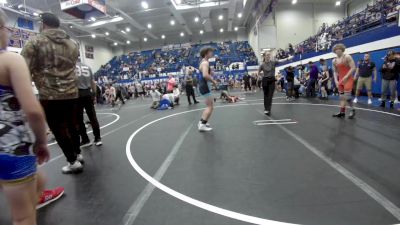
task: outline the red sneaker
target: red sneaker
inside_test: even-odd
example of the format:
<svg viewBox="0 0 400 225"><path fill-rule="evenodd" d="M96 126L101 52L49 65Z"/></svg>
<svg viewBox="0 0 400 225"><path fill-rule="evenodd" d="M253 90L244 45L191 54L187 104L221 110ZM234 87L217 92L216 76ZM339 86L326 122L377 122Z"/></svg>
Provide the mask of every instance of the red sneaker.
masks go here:
<svg viewBox="0 0 400 225"><path fill-rule="evenodd" d="M38 204L35 209L39 209L50 204L55 201L59 199L64 193L64 188L62 187L58 187L53 190L45 190L40 197Z"/></svg>

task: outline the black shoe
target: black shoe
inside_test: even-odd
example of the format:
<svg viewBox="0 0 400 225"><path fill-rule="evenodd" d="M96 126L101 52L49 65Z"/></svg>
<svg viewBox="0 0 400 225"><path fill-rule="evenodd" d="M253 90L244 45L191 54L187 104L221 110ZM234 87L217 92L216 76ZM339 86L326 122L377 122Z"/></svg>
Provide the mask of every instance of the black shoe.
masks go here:
<svg viewBox="0 0 400 225"><path fill-rule="evenodd" d="M390 108L393 109L394 107L394 101L391 101L390 104Z"/></svg>
<svg viewBox="0 0 400 225"><path fill-rule="evenodd" d="M191 101L190 103L189 101L189 105L192 105Z"/></svg>
<svg viewBox="0 0 400 225"><path fill-rule="evenodd" d="M356 114L354 109L350 111L350 115L349 115L348 119L354 119Z"/></svg>
<svg viewBox="0 0 400 225"><path fill-rule="evenodd" d="M382 101L380 105L380 107L383 107L384 109L385 105L385 101Z"/></svg>
<svg viewBox="0 0 400 225"><path fill-rule="evenodd" d="M266 110L265 109L264 113L266 116L270 116L271 114L271 112Z"/></svg>
<svg viewBox="0 0 400 225"><path fill-rule="evenodd" d="M89 141L91 140L84 140L80 143L80 147L87 147L92 145L93 144Z"/></svg>
<svg viewBox="0 0 400 225"><path fill-rule="evenodd" d="M96 138L94 142L95 145L97 146L101 146L102 144L101 138Z"/></svg>
<svg viewBox="0 0 400 225"><path fill-rule="evenodd" d="M195 100L194 104L198 104L200 102L196 101Z"/></svg>
<svg viewBox="0 0 400 225"><path fill-rule="evenodd" d="M345 117L345 113L341 112L338 113L333 115L333 117L338 118L344 118Z"/></svg>

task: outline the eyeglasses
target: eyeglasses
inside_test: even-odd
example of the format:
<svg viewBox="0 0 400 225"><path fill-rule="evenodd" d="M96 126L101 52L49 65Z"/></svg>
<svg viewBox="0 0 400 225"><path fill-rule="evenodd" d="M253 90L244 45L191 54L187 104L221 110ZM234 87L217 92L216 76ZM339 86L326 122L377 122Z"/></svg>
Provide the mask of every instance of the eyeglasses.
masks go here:
<svg viewBox="0 0 400 225"><path fill-rule="evenodd" d="M6 29L6 31L11 32L9 33L13 32L13 29L9 28L5 26L0 26L0 29Z"/></svg>

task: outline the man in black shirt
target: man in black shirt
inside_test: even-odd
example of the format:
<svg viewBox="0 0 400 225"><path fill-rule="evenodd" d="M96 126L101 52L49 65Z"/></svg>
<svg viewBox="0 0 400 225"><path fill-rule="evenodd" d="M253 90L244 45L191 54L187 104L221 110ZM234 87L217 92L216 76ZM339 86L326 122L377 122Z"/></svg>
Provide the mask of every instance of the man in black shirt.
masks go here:
<svg viewBox="0 0 400 225"><path fill-rule="evenodd" d="M397 83L399 76L400 67L400 63L399 59L396 59L394 51L389 51L381 70L382 72L382 93L381 100L382 98L381 107L385 107L385 103L387 99L387 91L390 90L389 95L390 93L390 108L394 108L394 103L396 95Z"/></svg>
<svg viewBox="0 0 400 225"><path fill-rule="evenodd" d="M286 69L287 90L287 101L289 101L293 100L294 96L294 68L290 66L287 68Z"/></svg>
<svg viewBox="0 0 400 225"><path fill-rule="evenodd" d="M247 92L247 90L251 91L250 78L251 80L250 74L249 76L247 72L243 77L245 91Z"/></svg>
<svg viewBox="0 0 400 225"><path fill-rule="evenodd" d="M368 96L368 104L372 104L372 75L374 75L373 77L373 81L376 82L377 80L377 72L375 63L370 60L370 55L371 54L367 53L364 56L364 60L360 61L358 65L358 67L355 74L355 80L357 80L356 97L353 102L356 103L358 102L358 97L363 87L367 88Z"/></svg>

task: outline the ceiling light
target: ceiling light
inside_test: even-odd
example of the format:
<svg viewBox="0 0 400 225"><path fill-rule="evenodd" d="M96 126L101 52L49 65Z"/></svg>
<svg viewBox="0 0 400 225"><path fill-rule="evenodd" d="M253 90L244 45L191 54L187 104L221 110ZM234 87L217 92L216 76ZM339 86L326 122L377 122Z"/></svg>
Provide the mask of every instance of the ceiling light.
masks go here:
<svg viewBox="0 0 400 225"><path fill-rule="evenodd" d="M20 9L24 7L21 3L19 6L18 4L18 9Z"/></svg>
<svg viewBox="0 0 400 225"><path fill-rule="evenodd" d="M165 35L162 35L161 38L164 39L165 39Z"/></svg>
<svg viewBox="0 0 400 225"><path fill-rule="evenodd" d="M108 36L109 36L109 32L105 32L105 35Z"/></svg>
<svg viewBox="0 0 400 225"><path fill-rule="evenodd" d="M182 31L180 34L181 37L184 37L185 35Z"/></svg>
<svg viewBox="0 0 400 225"><path fill-rule="evenodd" d="M148 9L149 7L148 3L146 1L142 1L141 4L141 5L144 9Z"/></svg>
<svg viewBox="0 0 400 225"><path fill-rule="evenodd" d="M91 36L93 39L97 37L95 36L97 35L93 34Z"/></svg>
<svg viewBox="0 0 400 225"><path fill-rule="evenodd" d="M39 17L39 13L35 12L32 14L37 17L38 15Z"/></svg>
<svg viewBox="0 0 400 225"><path fill-rule="evenodd" d="M96 21L96 18L94 17L90 17L90 21L96 22L94 21Z"/></svg>
<svg viewBox="0 0 400 225"><path fill-rule="evenodd" d="M132 30L128 27L124 30L126 30L126 32L130 32Z"/></svg>
<svg viewBox="0 0 400 225"><path fill-rule="evenodd" d="M194 20L195 22L199 22L199 17L195 17Z"/></svg>
<svg viewBox="0 0 400 225"><path fill-rule="evenodd" d="M173 20L171 20L170 23L173 27L175 25L175 21Z"/></svg>
<svg viewBox="0 0 400 225"><path fill-rule="evenodd" d="M297 0L292 0L292 4L295 5L293 4L297 4Z"/></svg>
<svg viewBox="0 0 400 225"><path fill-rule="evenodd" d="M148 38L146 37L144 37L143 41L146 42L148 41Z"/></svg>
<svg viewBox="0 0 400 225"><path fill-rule="evenodd" d="M335 6L340 6L341 5L341 1L336 1Z"/></svg>
<svg viewBox="0 0 400 225"><path fill-rule="evenodd" d="M223 27L222 29L221 27L220 32L223 33L224 31Z"/></svg>
<svg viewBox="0 0 400 225"><path fill-rule="evenodd" d="M234 30L237 31L238 31L238 27L234 27Z"/></svg>
<svg viewBox="0 0 400 225"><path fill-rule="evenodd" d="M119 44L116 42L114 42L114 46L117 46Z"/></svg>
<svg viewBox="0 0 400 225"><path fill-rule="evenodd" d="M7 0L0 0L0 4L7 4Z"/></svg>
<svg viewBox="0 0 400 225"><path fill-rule="evenodd" d="M202 30L200 30L199 33L202 34L205 32Z"/></svg>
<svg viewBox="0 0 400 225"><path fill-rule="evenodd" d="M127 40L126 43L129 44L132 42L129 40Z"/></svg>
<svg viewBox="0 0 400 225"><path fill-rule="evenodd" d="M123 30L120 31L125 34L127 33Z"/></svg>
<svg viewBox="0 0 400 225"><path fill-rule="evenodd" d="M71 29L74 27L71 25L68 27Z"/></svg>
<svg viewBox="0 0 400 225"><path fill-rule="evenodd" d="M183 2L180 0L175 0L176 4L181 4Z"/></svg>
<svg viewBox="0 0 400 225"><path fill-rule="evenodd" d="M218 19L221 20L223 20L223 15L219 15Z"/></svg>
<svg viewBox="0 0 400 225"><path fill-rule="evenodd" d="M147 24L148 29L151 29L152 28L152 24Z"/></svg>
<svg viewBox="0 0 400 225"><path fill-rule="evenodd" d="M238 15L238 18L242 18L242 13L238 13L237 17Z"/></svg>

